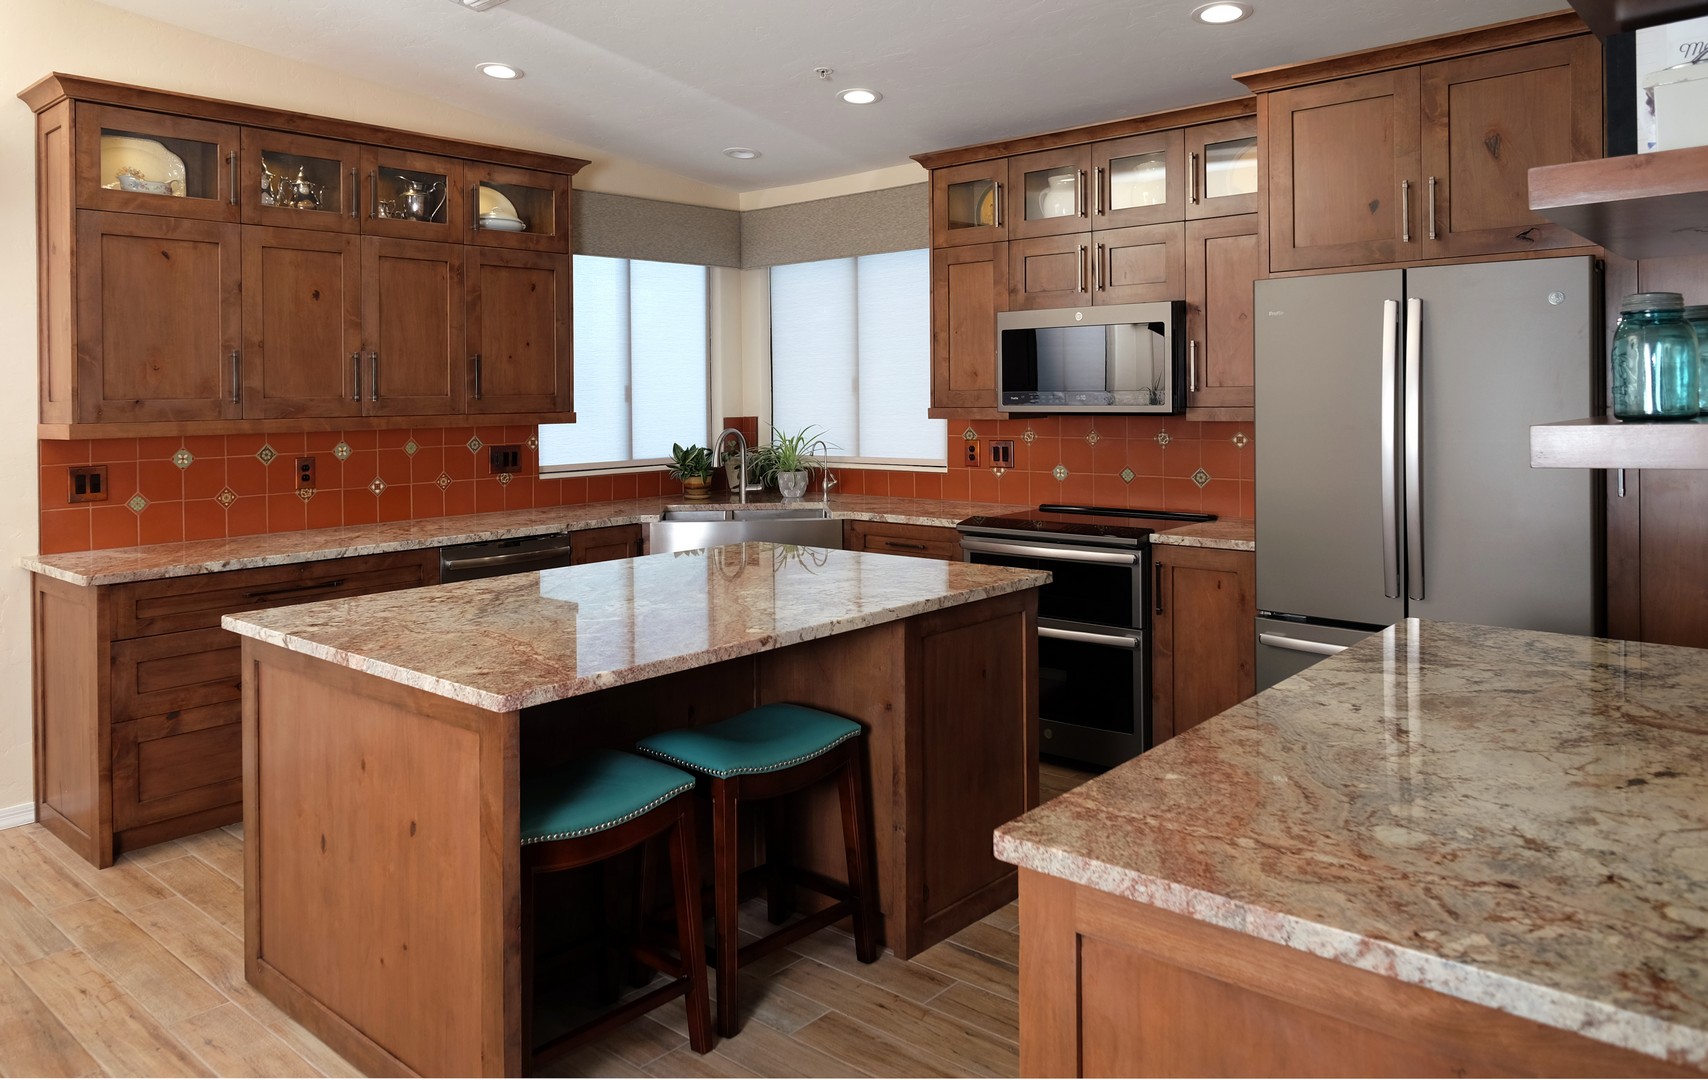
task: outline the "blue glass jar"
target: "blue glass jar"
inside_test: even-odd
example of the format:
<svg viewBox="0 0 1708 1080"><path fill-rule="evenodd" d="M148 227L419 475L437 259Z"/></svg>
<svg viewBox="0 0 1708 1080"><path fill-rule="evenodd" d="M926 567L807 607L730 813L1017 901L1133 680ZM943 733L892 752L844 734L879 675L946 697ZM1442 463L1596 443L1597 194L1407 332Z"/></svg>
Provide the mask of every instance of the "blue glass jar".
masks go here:
<svg viewBox="0 0 1708 1080"><path fill-rule="evenodd" d="M1614 416L1626 421L1694 419L1701 406L1698 384L1698 344L1696 334L1684 316L1682 295L1675 293L1654 292L1630 294L1622 300L1620 318L1614 333L1611 356Z"/></svg>
<svg viewBox="0 0 1708 1080"><path fill-rule="evenodd" d="M1699 414L1708 416L1708 305L1691 305L1684 309L1685 317L1697 334L1698 350L1697 380L1699 399Z"/></svg>

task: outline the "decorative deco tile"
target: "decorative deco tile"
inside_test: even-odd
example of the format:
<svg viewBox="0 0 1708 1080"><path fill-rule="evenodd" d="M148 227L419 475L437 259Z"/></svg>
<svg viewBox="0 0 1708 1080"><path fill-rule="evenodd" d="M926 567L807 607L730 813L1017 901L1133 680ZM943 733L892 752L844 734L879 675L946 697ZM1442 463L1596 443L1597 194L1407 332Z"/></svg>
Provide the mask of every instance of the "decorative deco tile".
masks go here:
<svg viewBox="0 0 1708 1080"><path fill-rule="evenodd" d="M296 494L300 499L306 503L314 497L316 493L316 489L311 487L296 490Z"/></svg>
<svg viewBox="0 0 1708 1080"><path fill-rule="evenodd" d="M172 456L172 463L180 469L187 469L194 461L194 455L186 449L181 448Z"/></svg>
<svg viewBox="0 0 1708 1080"><path fill-rule="evenodd" d="M271 444L265 444L257 451L255 455L264 465L268 465L278 457L277 452L269 445Z"/></svg>
<svg viewBox="0 0 1708 1080"><path fill-rule="evenodd" d="M509 485L513 479L512 474L506 472L498 474L497 479L501 485Z"/></svg>
<svg viewBox="0 0 1708 1080"><path fill-rule="evenodd" d="M1033 443L1036 439L1037 435L1029 425L1022 436L1023 441L1029 444Z"/></svg>
<svg viewBox="0 0 1708 1080"><path fill-rule="evenodd" d="M368 489L377 496L383 493L387 486L386 482L381 477L375 477L368 486Z"/></svg>
<svg viewBox="0 0 1708 1080"><path fill-rule="evenodd" d="M974 428L970 426L963 431L962 436L964 440L970 441L978 438L978 434Z"/></svg>
<svg viewBox="0 0 1708 1080"><path fill-rule="evenodd" d="M149 501L139 493L134 495L127 501L126 506L137 514L141 514L145 508L149 505Z"/></svg>
<svg viewBox="0 0 1708 1080"><path fill-rule="evenodd" d="M417 453L420 448L414 439L410 439L404 445L403 449L406 455L413 457Z"/></svg>
<svg viewBox="0 0 1708 1080"><path fill-rule="evenodd" d="M468 450L472 453L478 453L483 444L478 437L471 437L466 444Z"/></svg>
<svg viewBox="0 0 1708 1080"><path fill-rule="evenodd" d="M333 449L334 456L340 461L345 461L350 457L353 451L351 447L345 442L341 440Z"/></svg>
<svg viewBox="0 0 1708 1080"><path fill-rule="evenodd" d="M1245 447L1249 441L1247 436L1242 432L1237 432L1231 438L1231 442L1237 447Z"/></svg>
<svg viewBox="0 0 1708 1080"><path fill-rule="evenodd" d="M224 507L228 508L237 500L238 496L228 487L224 487L215 497L218 502Z"/></svg>
<svg viewBox="0 0 1708 1080"><path fill-rule="evenodd" d="M437 487L443 490L447 489L450 485L452 481L448 474L441 472L434 481Z"/></svg>
<svg viewBox="0 0 1708 1080"><path fill-rule="evenodd" d="M537 435L530 435L526 442L529 449L538 450L538 440Z"/></svg>
<svg viewBox="0 0 1708 1080"><path fill-rule="evenodd" d="M1088 444L1095 446L1103 437L1095 430L1091 430L1085 437Z"/></svg>
<svg viewBox="0 0 1708 1080"><path fill-rule="evenodd" d="M1159 431L1155 437L1155 441L1160 445L1166 447L1172 440L1170 434L1166 430Z"/></svg>
<svg viewBox="0 0 1708 1080"><path fill-rule="evenodd" d="M1119 475L1124 482L1130 484L1134 479L1136 474L1129 468L1124 468Z"/></svg>
<svg viewBox="0 0 1708 1080"><path fill-rule="evenodd" d="M1192 481L1201 489L1207 485L1212 479L1211 475L1204 469L1200 466L1191 477Z"/></svg>
<svg viewBox="0 0 1708 1080"><path fill-rule="evenodd" d="M1058 464L1052 471L1053 477L1059 481L1065 481L1069 474L1069 470L1064 465Z"/></svg>

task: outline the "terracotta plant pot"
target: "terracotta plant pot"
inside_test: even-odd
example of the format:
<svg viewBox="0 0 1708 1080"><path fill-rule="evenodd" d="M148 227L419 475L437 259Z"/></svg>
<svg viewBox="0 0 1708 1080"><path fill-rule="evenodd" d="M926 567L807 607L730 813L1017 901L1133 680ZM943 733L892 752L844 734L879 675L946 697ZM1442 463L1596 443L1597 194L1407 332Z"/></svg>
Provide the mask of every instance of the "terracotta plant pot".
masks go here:
<svg viewBox="0 0 1708 1080"><path fill-rule="evenodd" d="M683 493L685 499L698 501L709 499L713 479L709 476L682 477Z"/></svg>

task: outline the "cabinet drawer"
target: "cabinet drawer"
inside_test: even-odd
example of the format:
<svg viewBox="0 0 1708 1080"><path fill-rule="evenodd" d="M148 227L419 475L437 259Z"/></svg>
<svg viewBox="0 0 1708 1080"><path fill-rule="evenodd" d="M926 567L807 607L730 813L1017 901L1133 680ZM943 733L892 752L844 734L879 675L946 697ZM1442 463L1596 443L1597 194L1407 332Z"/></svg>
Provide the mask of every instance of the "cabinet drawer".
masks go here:
<svg viewBox="0 0 1708 1080"><path fill-rule="evenodd" d="M112 720L115 724L220 703L230 703L234 709L240 697L240 637L217 627L115 642L112 647Z"/></svg>
<svg viewBox="0 0 1708 1080"><path fill-rule="evenodd" d="M111 587L113 638L122 639L217 627L221 614L415 587L437 583L437 549L420 550L123 584Z"/></svg>
<svg viewBox="0 0 1708 1080"><path fill-rule="evenodd" d="M957 531L949 528L849 520L845 526L845 548L849 550L904 555L952 561L959 560L962 555Z"/></svg>
<svg viewBox="0 0 1708 1080"><path fill-rule="evenodd" d="M635 557L643 554L642 531L640 525L621 525L576 531L571 534L571 564L578 564L606 561Z"/></svg>
<svg viewBox="0 0 1708 1080"><path fill-rule="evenodd" d="M111 743L114 829L125 830L242 801L240 702L232 701L113 725Z"/></svg>

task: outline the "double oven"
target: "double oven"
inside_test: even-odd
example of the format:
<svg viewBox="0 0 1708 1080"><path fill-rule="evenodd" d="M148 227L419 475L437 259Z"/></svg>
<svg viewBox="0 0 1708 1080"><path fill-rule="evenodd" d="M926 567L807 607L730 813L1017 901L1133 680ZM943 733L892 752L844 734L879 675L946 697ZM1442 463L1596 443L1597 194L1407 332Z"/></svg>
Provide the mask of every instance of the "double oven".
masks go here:
<svg viewBox="0 0 1708 1080"><path fill-rule="evenodd" d="M966 561L1049 571L1053 580L1039 592L1039 703L1042 751L1047 755L1099 766L1114 766L1150 747L1149 639L1151 610L1150 536L1188 521L1214 520L1212 515L1045 504L1036 511L971 517L958 524Z"/></svg>

